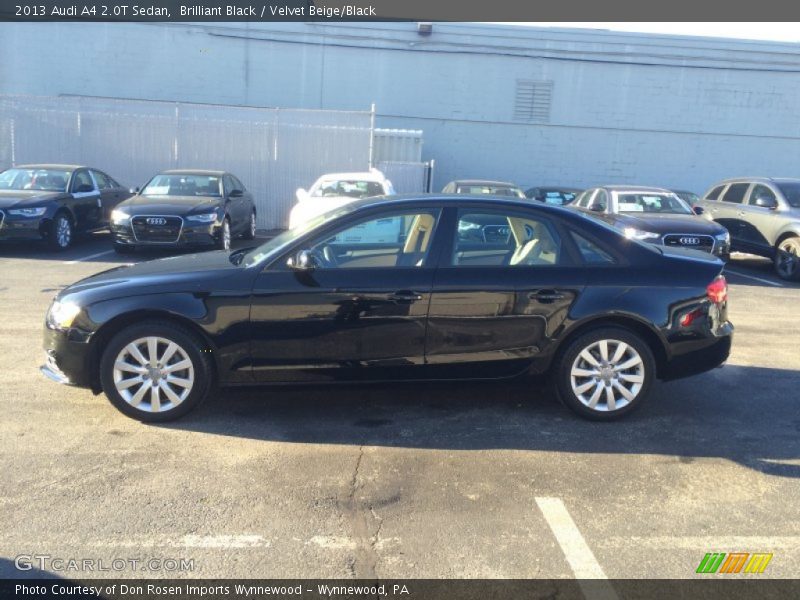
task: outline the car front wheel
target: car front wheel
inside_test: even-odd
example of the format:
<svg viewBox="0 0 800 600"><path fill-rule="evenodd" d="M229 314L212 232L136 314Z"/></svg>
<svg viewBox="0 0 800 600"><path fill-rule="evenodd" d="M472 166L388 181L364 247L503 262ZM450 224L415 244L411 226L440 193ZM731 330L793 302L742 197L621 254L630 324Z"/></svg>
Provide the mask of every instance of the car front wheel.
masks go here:
<svg viewBox="0 0 800 600"><path fill-rule="evenodd" d="M187 413L203 401L211 388L213 370L208 352L204 352L203 344L192 334L182 327L166 321L147 321L126 328L117 334L106 347L101 357L100 376L103 390L113 405L125 415L144 422L161 422L175 419Z"/></svg>
<svg viewBox="0 0 800 600"><path fill-rule="evenodd" d="M231 235L230 222L227 216L223 221L218 233L218 237L216 241L216 245L217 249L224 250L229 250L231 246Z"/></svg>
<svg viewBox="0 0 800 600"><path fill-rule="evenodd" d="M800 238L794 237L783 240L779 243L776 252L774 262L776 272L782 279L789 280L795 280L800 279Z"/></svg>
<svg viewBox="0 0 800 600"><path fill-rule="evenodd" d="M244 233L242 237L246 240L251 240L255 239L256 235L256 230L257 226L256 219L256 215L255 211L251 211L250 217L247 229Z"/></svg>
<svg viewBox="0 0 800 600"><path fill-rule="evenodd" d="M72 244L74 235L74 231L72 223L68 216L64 213L60 213L55 216L50 225L50 229L48 233L48 243L51 248L55 250L62 251L67 250Z"/></svg>
<svg viewBox="0 0 800 600"><path fill-rule="evenodd" d="M561 355L556 374L556 385L560 399L571 409L581 416L594 420L612 420L623 416L638 407L647 395L655 375L655 362L650 348L640 337L625 329L614 327L591 330L571 342Z"/></svg>

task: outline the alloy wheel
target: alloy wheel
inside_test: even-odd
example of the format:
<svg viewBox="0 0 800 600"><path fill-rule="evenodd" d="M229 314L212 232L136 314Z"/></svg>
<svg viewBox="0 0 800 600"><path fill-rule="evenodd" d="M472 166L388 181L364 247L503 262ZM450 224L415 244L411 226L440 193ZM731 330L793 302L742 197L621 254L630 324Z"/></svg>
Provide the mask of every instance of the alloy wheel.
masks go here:
<svg viewBox="0 0 800 600"><path fill-rule="evenodd" d="M629 344L619 340L603 339L591 343L576 356L570 371L570 384L575 397L587 408L600 412L610 412L622 409L636 399L644 384L645 370L643 359L637 351Z"/></svg>
<svg viewBox="0 0 800 600"><path fill-rule="evenodd" d="M783 278L788 279L794 277L800 265L800 259L798 245L794 243L792 238L781 243L778 249L778 254L776 264L779 275Z"/></svg>
<svg viewBox="0 0 800 600"><path fill-rule="evenodd" d="M257 226L256 221L256 217L255 213L251 213L250 222L250 238L254 238L256 234L256 228Z"/></svg>
<svg viewBox="0 0 800 600"><path fill-rule="evenodd" d="M230 226L227 218L223 223L221 235L222 235L222 248L229 251L231 244L231 237Z"/></svg>
<svg viewBox="0 0 800 600"><path fill-rule="evenodd" d="M72 234L71 225L68 219L64 216L60 216L56 223L55 235L58 246L62 248L67 248L71 242Z"/></svg>
<svg viewBox="0 0 800 600"><path fill-rule="evenodd" d="M161 337L149 336L134 340L122 348L115 360L113 371L113 379L116 390L127 403L138 410L155 413L169 411L181 404L190 394L194 385L195 377L194 366L186 351L175 342Z"/></svg>

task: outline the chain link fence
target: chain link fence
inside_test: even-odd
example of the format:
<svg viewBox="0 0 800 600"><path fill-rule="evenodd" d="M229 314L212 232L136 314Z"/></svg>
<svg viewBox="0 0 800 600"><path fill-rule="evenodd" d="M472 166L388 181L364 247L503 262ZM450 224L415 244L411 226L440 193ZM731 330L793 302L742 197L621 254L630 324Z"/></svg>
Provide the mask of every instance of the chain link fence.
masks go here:
<svg viewBox="0 0 800 600"><path fill-rule="evenodd" d="M0 96L0 170L16 165L30 163L64 163L89 165L107 172L127 186L141 186L158 171L173 168L219 169L233 172L253 193L257 203L259 229L285 228L297 187L309 187L322 173L340 171L364 171L369 166L373 127L371 112L260 108L69 96L49 97Z"/></svg>

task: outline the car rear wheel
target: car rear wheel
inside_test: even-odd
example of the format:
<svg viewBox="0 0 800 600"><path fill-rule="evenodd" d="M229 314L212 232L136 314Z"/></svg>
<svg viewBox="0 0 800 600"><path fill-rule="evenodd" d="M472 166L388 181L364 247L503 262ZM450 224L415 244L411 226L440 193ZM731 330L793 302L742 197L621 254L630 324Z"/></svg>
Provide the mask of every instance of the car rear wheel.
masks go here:
<svg viewBox="0 0 800 600"><path fill-rule="evenodd" d="M166 321L148 321L125 328L117 334L106 347L101 357L100 376L103 390L113 405L125 415L144 422L161 422L175 419L187 413L201 403L209 393L213 378L213 370L209 355L195 336L182 327Z"/></svg>
<svg viewBox="0 0 800 600"><path fill-rule="evenodd" d="M216 241L216 245L217 249L224 250L229 250L231 246L231 235L230 222L227 216L223 221L222 225L218 234L218 237Z"/></svg>
<svg viewBox="0 0 800 600"><path fill-rule="evenodd" d="M251 240L255 239L256 235L256 229L257 225L256 220L256 215L255 211L251 211L250 218L247 229L244 233L242 237L246 240Z"/></svg>
<svg viewBox="0 0 800 600"><path fill-rule="evenodd" d="M51 248L58 251L62 251L66 250L72 245L74 236L74 231L72 223L68 215L62 212L57 214L51 222L48 234L48 243Z"/></svg>
<svg viewBox="0 0 800 600"><path fill-rule="evenodd" d="M655 375L655 362L650 348L639 336L623 328L611 327L589 331L571 342L562 354L556 368L556 386L560 399L571 409L581 416L593 420L611 420L621 417L637 408L646 397Z"/></svg>
<svg viewBox="0 0 800 600"><path fill-rule="evenodd" d="M796 280L800 279L800 238L795 237L791 237L780 242L777 247L774 261L775 271L782 279L789 280Z"/></svg>

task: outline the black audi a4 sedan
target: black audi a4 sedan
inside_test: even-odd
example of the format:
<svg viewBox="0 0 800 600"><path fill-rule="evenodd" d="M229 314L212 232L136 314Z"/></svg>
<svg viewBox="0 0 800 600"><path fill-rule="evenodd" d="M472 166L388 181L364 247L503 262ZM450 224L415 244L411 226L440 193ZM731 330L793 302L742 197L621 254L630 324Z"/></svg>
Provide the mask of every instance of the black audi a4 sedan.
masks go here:
<svg viewBox="0 0 800 600"><path fill-rule="evenodd" d="M72 245L78 233L104 229L109 225L110 216L115 207L130 196L130 192L102 171L90 167L71 165L37 164L16 166L0 173L0 240L45 240L53 250L65 250Z"/></svg>
<svg viewBox="0 0 800 600"><path fill-rule="evenodd" d="M232 236L240 235L245 239L254 239L256 232L256 210L252 195L235 175L222 171L194 170L168 170L155 175L135 196L120 204L110 217L114 248L118 253L131 253L138 247L208 247L229 250Z"/></svg>
<svg viewBox="0 0 800 600"><path fill-rule="evenodd" d="M563 402L584 417L603 420L622 416L641 404L655 380L685 377L723 364L730 351L733 327L727 320L727 289L721 260L704 252L655 246L630 239L598 219L563 208L528 201L451 195L447 196L370 198L349 203L253 248L179 256L110 269L62 289L47 312L44 339L46 361L41 371L56 381L103 391L120 412L143 421L163 421L182 416L200 403L217 384L224 386L287 383L493 378L549 374ZM488 236L463 235L481 222L494 229L501 219L508 229Z"/></svg>
<svg viewBox="0 0 800 600"><path fill-rule="evenodd" d="M703 208L691 206L672 191L660 188L626 185L591 188L585 191L569 205L578 210L593 212L631 238L663 246L692 248L710 253L727 260L730 254L731 235L724 227L702 216Z"/></svg>

